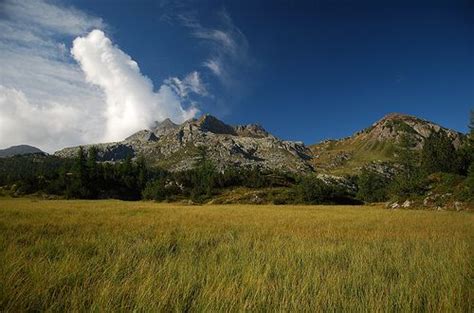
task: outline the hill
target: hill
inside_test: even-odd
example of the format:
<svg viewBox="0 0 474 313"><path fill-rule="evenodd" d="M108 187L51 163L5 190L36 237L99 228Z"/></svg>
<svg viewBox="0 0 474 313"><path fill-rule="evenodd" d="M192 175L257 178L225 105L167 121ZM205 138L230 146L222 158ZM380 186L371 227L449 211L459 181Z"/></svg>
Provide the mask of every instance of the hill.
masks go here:
<svg viewBox="0 0 474 313"><path fill-rule="evenodd" d="M21 155L39 153L44 153L43 151L35 147L28 145L19 145L15 146L12 146L8 148L4 149L0 149L0 157L9 157L17 155Z"/></svg>
<svg viewBox="0 0 474 313"><path fill-rule="evenodd" d="M402 136L408 136L414 144L413 149L419 150L423 147L425 140L432 132L445 131L452 140L455 147L458 148L464 139L465 135L454 130L448 129L429 121L405 114L392 113L387 115L369 127L350 136L339 140L326 140L314 145L309 146L313 157L310 162L318 171L325 173L338 175L345 174L354 174L363 166L372 162L389 162L393 161Z"/></svg>

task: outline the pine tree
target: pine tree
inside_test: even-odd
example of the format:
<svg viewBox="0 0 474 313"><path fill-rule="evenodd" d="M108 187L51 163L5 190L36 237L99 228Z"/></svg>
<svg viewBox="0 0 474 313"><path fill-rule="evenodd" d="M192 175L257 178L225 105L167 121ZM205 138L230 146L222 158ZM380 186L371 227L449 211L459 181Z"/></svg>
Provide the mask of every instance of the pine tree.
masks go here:
<svg viewBox="0 0 474 313"><path fill-rule="evenodd" d="M442 172L453 173L457 172L458 156L452 141L444 131L437 132L433 132L426 140L421 155L421 165L426 174L429 174L437 172Z"/></svg>
<svg viewBox="0 0 474 313"><path fill-rule="evenodd" d="M468 127L469 127L470 131L470 139L473 140L474 140L474 110L471 110L470 113L470 123Z"/></svg>
<svg viewBox="0 0 474 313"><path fill-rule="evenodd" d="M90 197L95 198L98 196L100 183L99 178L99 167L97 163L98 157L98 152L97 148L93 146L93 147L89 148L88 153L86 164L87 169L88 179L86 183L87 188L90 193Z"/></svg>
<svg viewBox="0 0 474 313"><path fill-rule="evenodd" d="M410 135L405 135L401 138L398 150L397 163L401 166L398 173L395 177L390 186L391 193L398 197L409 197L407 196L422 194L424 191L424 176L420 169L419 162L419 155L416 150L413 149L415 143Z"/></svg>
<svg viewBox="0 0 474 313"><path fill-rule="evenodd" d="M411 172L418 167L418 162L419 156L413 148L415 145L413 138L407 134L404 134L400 139L399 146L397 152L397 161L403 168L404 172Z"/></svg>
<svg viewBox="0 0 474 313"><path fill-rule="evenodd" d="M367 168L363 168L358 178L358 188L357 197L363 201L372 202L381 202L387 200L388 196L388 191L389 179L378 173L374 171Z"/></svg>
<svg viewBox="0 0 474 313"><path fill-rule="evenodd" d="M137 171L137 181L138 187L141 191L146 185L146 183L149 177L148 176L148 168L147 168L145 159L141 154L137 159L136 163Z"/></svg>
<svg viewBox="0 0 474 313"><path fill-rule="evenodd" d="M83 147L81 146L78 151L77 156L74 163L73 170L73 177L70 186L67 191L67 196L75 198L89 198L89 192L86 185L87 185L88 179L87 165L85 153Z"/></svg>

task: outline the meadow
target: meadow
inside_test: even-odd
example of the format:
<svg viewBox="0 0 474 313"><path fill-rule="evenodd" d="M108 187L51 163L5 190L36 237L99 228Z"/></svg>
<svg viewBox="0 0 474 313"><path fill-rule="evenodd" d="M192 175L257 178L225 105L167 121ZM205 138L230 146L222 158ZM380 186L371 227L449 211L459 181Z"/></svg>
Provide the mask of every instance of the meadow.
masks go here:
<svg viewBox="0 0 474 313"><path fill-rule="evenodd" d="M47 311L54 312L105 311L242 311L409 312L474 312L474 217L473 213L402 210L389 210L376 206L355 206L191 205L144 202L13 199L0 198L0 312Z"/></svg>

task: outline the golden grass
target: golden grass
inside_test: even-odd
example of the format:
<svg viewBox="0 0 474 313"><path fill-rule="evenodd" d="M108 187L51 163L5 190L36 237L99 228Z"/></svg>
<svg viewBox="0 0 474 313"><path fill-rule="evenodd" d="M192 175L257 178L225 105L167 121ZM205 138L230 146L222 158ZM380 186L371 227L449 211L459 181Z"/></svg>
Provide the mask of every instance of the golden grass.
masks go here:
<svg viewBox="0 0 474 313"><path fill-rule="evenodd" d="M97 201L43 201L27 199L0 199L0 311L190 311L317 311L472 312L474 293L473 261L474 217L471 213L386 210L377 207L208 205L204 206L189 206L143 202Z"/></svg>

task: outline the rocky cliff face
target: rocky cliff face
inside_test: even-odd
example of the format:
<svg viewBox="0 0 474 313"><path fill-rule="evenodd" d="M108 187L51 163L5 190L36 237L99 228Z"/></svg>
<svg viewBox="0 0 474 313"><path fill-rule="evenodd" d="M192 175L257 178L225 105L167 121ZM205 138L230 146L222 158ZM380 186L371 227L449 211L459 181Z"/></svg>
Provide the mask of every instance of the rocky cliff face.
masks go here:
<svg viewBox="0 0 474 313"><path fill-rule="evenodd" d="M347 174L354 173L363 166L372 163L376 165L381 162L393 160L396 154L397 147L404 136L408 136L414 144L413 148L418 150L422 148L427 137L434 132L445 131L457 149L462 143L464 135L453 130L442 127L436 124L413 116L395 113L387 115L369 127L349 137L338 140L327 140L310 147L313 155L312 164L321 171L330 173L341 174Z"/></svg>
<svg viewBox="0 0 474 313"><path fill-rule="evenodd" d="M256 167L264 169L276 169L295 172L312 172L313 168L308 161L311 157L311 152L303 143L280 140L270 134L259 125L250 125L230 126L210 115L205 115L198 119L192 119L180 125L175 124L168 119L156 124L152 129L140 131L120 142L93 145L98 148L100 161L114 161L121 160L129 156L135 157L142 154L150 163L175 171L188 169L193 167L203 147L208 158L212 160L220 169L230 166ZM74 157L77 153L79 147L71 147L56 152L55 155L62 157Z"/></svg>

